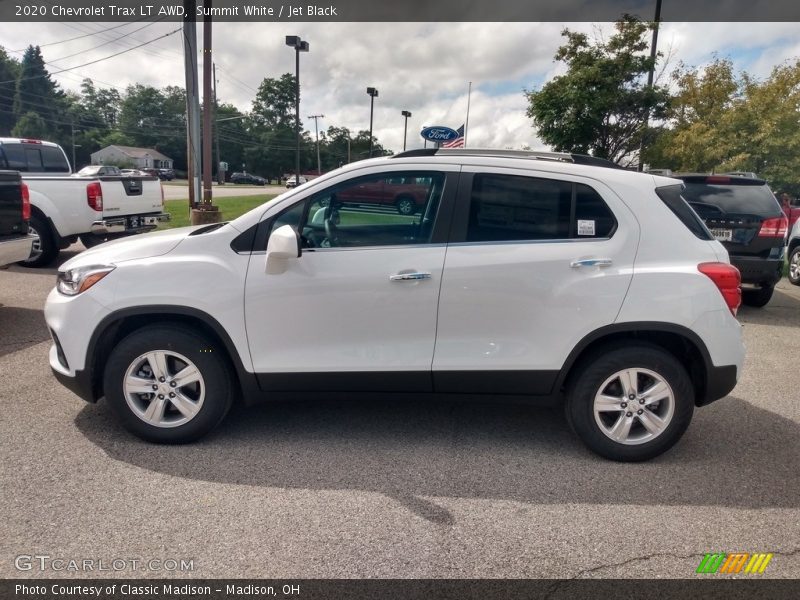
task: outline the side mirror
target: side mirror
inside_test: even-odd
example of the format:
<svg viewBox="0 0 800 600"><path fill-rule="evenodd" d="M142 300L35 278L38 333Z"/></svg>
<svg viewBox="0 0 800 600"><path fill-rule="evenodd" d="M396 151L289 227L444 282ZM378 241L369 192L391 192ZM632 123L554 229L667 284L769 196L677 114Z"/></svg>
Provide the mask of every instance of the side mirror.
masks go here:
<svg viewBox="0 0 800 600"><path fill-rule="evenodd" d="M301 249L299 237L295 229L288 225L284 225L272 232L269 238L266 255L266 274L280 274L286 271L288 267L289 260L299 258L301 254Z"/></svg>

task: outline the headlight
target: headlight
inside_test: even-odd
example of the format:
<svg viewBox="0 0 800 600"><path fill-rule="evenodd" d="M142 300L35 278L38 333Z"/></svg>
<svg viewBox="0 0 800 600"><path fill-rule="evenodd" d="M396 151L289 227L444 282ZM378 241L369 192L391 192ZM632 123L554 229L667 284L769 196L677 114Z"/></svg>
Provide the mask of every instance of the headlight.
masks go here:
<svg viewBox="0 0 800 600"><path fill-rule="evenodd" d="M68 296L75 296L85 291L94 285L116 268L115 266L99 265L93 265L70 269L64 272L59 272L57 280L57 290L61 293Z"/></svg>

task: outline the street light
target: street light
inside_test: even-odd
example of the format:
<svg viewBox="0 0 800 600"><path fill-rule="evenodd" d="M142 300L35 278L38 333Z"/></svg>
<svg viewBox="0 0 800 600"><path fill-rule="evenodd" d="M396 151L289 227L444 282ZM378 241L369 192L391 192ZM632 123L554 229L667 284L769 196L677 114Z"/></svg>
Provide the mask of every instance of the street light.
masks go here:
<svg viewBox="0 0 800 600"><path fill-rule="evenodd" d="M370 118L369 137L370 141L369 156L371 158L373 154L373 120L374 102L374 98L378 96L378 90L373 87L368 87L366 91L371 98Z"/></svg>
<svg viewBox="0 0 800 600"><path fill-rule="evenodd" d="M404 132L404 138L403 151L407 150L406 149L407 126L407 124L408 118L412 116L412 113L408 111L404 110L400 113L405 117Z"/></svg>
<svg viewBox="0 0 800 600"><path fill-rule="evenodd" d="M309 52L309 43L303 40L298 36L286 36L285 41L286 45L294 48L296 53L296 68L295 91L296 134L296 156L295 183L299 186L300 166L300 146L301 128L299 110L300 90L299 86L300 68L300 60L299 58L300 52Z"/></svg>
<svg viewBox="0 0 800 600"><path fill-rule="evenodd" d="M320 147L319 143L318 120L320 118L324 118L323 113L318 115L312 115L307 117L310 119L314 119L315 123L316 142L317 150L318 175L321 175Z"/></svg>

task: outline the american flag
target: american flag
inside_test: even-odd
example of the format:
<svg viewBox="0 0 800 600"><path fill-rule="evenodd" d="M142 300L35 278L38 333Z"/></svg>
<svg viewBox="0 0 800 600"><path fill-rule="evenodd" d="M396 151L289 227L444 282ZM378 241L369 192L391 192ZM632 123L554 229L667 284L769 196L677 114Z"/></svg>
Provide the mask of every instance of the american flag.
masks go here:
<svg viewBox="0 0 800 600"><path fill-rule="evenodd" d="M441 145L441 148L463 148L465 144L464 132L465 126L463 123L462 125L457 131L458 137L453 140L446 142Z"/></svg>

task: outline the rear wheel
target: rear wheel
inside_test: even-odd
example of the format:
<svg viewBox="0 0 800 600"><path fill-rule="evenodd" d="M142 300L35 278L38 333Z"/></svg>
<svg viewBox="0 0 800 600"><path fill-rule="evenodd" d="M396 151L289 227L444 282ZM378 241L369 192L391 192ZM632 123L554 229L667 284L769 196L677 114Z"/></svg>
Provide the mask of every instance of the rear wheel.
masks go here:
<svg viewBox="0 0 800 600"><path fill-rule="evenodd" d="M788 276L789 280L792 284L800 286L800 246L796 246L791 253L789 259L789 271Z"/></svg>
<svg viewBox="0 0 800 600"><path fill-rule="evenodd" d="M672 355L655 346L639 344L613 349L606 348L602 353L596 353L577 367L578 372L568 387L566 412L571 425L584 443L594 452L609 459L627 462L648 460L670 449L681 437L690 423L694 407L694 390L686 370Z"/></svg>
<svg viewBox="0 0 800 600"><path fill-rule="evenodd" d="M229 366L222 350L204 336L180 325L153 325L136 331L114 347L105 368L104 375L105 397L125 428L144 440L162 443L184 443L196 440L213 430L227 414L233 399L233 383Z"/></svg>
<svg viewBox="0 0 800 600"><path fill-rule="evenodd" d="M774 284L770 284L757 289L752 289L742 290L742 301L745 305L758 308L766 306L772 297L774 290Z"/></svg>
<svg viewBox="0 0 800 600"><path fill-rule="evenodd" d="M20 265L28 267L36 267L45 266L51 263L58 255L60 251L56 243L54 234L46 221L35 215L30 218L28 229L29 233L34 236L31 253L28 259L19 262Z"/></svg>

